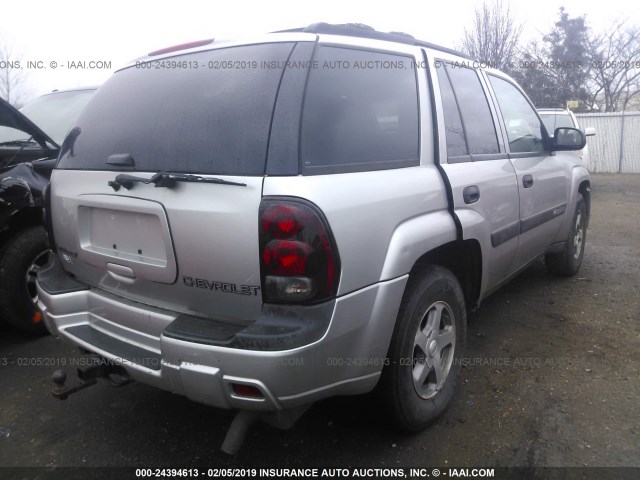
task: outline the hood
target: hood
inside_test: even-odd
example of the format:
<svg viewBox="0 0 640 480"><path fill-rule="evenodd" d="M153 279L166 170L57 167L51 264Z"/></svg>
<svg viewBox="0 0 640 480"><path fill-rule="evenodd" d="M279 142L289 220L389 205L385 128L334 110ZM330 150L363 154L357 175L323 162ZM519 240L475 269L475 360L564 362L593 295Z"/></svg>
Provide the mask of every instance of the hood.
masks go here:
<svg viewBox="0 0 640 480"><path fill-rule="evenodd" d="M51 148L47 144L47 143L57 149L60 148L58 144L28 118L2 98L0 98L0 125L20 130L33 137L33 139L45 149Z"/></svg>

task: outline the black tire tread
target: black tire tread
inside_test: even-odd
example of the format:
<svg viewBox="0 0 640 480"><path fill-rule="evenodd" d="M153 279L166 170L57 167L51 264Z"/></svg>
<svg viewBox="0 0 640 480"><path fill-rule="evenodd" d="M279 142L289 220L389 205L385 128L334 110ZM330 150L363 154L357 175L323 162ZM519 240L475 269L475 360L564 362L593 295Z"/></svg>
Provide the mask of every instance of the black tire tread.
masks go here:
<svg viewBox="0 0 640 480"><path fill-rule="evenodd" d="M455 352L456 359L463 354L466 335L466 312L464 296L458 281L451 271L441 266L434 265L425 268L410 278L399 310L398 317L390 345L388 357L392 362L384 368L378 388L379 395L391 422L401 430L409 432L418 432L423 430L436 419L446 408L453 395L460 369L460 365L452 367L448 381L449 385L433 399L420 400L430 412L417 421L405 407L408 401L398 387L400 381L398 367L393 364L394 350L399 349L408 329L412 325L406 326L407 322L411 323L411 318L406 318L419 301L420 292L426 292L435 284L441 282L445 290L450 290L458 305L450 307L459 309L461 317L456 336L459 341Z"/></svg>
<svg viewBox="0 0 640 480"><path fill-rule="evenodd" d="M0 318L7 324L24 332L35 334L45 334L47 331L43 321L36 323L32 321L35 310L27 301L27 293L24 280L27 270L37 255L48 248L47 234L42 226L33 226L19 231L8 240L0 252Z"/></svg>
<svg viewBox="0 0 640 480"><path fill-rule="evenodd" d="M575 275L578 271L581 265L584 254L584 246L586 242L586 227L587 223L586 214L586 207L582 195L578 194L576 205L576 209L572 217L572 224L566 244L563 250L559 252L549 253L545 255L545 263L548 271L554 275L567 277ZM579 210L582 210L584 228L582 249L583 247L583 252L577 261L573 256L573 248L572 250L576 215Z"/></svg>

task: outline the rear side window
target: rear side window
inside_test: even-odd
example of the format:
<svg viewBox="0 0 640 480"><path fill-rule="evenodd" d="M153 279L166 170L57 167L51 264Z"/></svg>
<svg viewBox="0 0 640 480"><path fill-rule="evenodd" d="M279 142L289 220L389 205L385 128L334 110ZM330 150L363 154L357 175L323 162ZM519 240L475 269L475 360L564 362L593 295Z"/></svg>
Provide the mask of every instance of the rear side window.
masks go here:
<svg viewBox="0 0 640 480"><path fill-rule="evenodd" d="M463 156L468 154L465 135L456 99L447 74L441 63L441 67L437 69L437 73L444 113L445 131L448 157L451 158Z"/></svg>
<svg viewBox="0 0 640 480"><path fill-rule="evenodd" d="M282 70L293 47L293 43L275 43L227 48L185 55L149 62L147 68L130 67L117 73L96 93L65 141L58 168L107 170L115 167L106 163L111 155L131 154L135 163L135 170L156 172L162 170L174 172L239 175L264 175L270 125Z"/></svg>
<svg viewBox="0 0 640 480"><path fill-rule="evenodd" d="M444 111L444 116L446 131L448 158L458 161L465 160L458 157L466 155L499 154L499 147L495 127L485 94L477 74L474 70L462 67L456 67L440 62L441 67L437 69Z"/></svg>
<svg viewBox="0 0 640 480"><path fill-rule="evenodd" d="M415 69L411 68L411 58L384 53L325 46L320 46L317 50L307 86L303 109L301 136L301 159L303 172L307 174L387 169L419 164L419 134L417 86Z"/></svg>

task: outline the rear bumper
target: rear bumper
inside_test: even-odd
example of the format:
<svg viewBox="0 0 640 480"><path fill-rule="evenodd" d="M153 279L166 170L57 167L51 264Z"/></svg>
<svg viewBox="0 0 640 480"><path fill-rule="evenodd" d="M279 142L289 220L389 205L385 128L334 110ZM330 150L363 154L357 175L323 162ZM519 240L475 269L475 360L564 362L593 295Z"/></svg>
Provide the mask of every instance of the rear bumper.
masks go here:
<svg viewBox="0 0 640 480"><path fill-rule="evenodd" d="M247 326L208 341L216 332L202 336L188 334L191 323L178 313L129 301L105 292L77 284L73 289L74 280L59 282L38 281L39 304L49 330L70 342L124 367L133 379L216 407L271 411L302 406L330 396L366 393L374 388L381 374L407 277L376 284L342 297L322 307L326 312L311 311L309 317L296 318L313 325L326 313L328 319L321 333L299 337L294 341L282 332L293 319L291 314L270 312L270 319L275 316L277 328L261 328L259 337ZM233 384L253 386L260 390L263 398L251 398L234 393ZM154 325L155 335L141 332L134 327L141 322Z"/></svg>

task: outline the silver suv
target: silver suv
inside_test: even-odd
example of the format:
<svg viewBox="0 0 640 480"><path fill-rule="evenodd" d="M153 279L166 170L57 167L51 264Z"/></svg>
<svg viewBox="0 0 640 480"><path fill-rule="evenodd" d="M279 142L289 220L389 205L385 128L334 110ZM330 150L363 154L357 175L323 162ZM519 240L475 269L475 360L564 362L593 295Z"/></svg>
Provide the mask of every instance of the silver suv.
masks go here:
<svg viewBox="0 0 640 480"><path fill-rule="evenodd" d="M582 131L560 127L550 139L531 103L512 79L497 71L476 69L473 61L457 53L398 33L381 33L362 25L314 25L239 42L204 42L155 52L121 70L99 89L64 145L47 194L53 263L38 275L39 298L49 330L100 358L99 375L116 373L216 407L239 409L236 425L247 424L256 413L287 425L313 402L330 396L362 394L379 388L387 413L403 429L421 430L443 411L453 395L465 344L466 312L543 254L552 273L574 275L582 262L589 209L589 173L573 156L562 152L584 147ZM57 375L60 396L65 395L64 379Z"/></svg>

